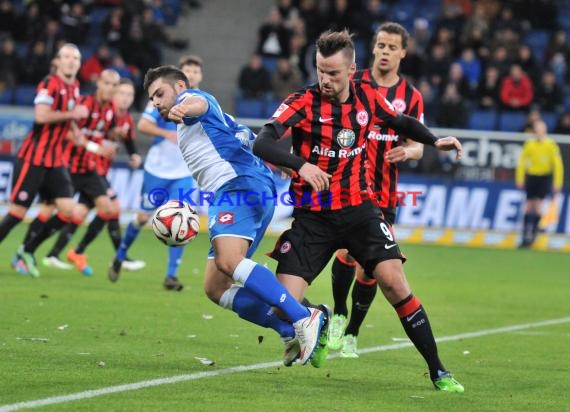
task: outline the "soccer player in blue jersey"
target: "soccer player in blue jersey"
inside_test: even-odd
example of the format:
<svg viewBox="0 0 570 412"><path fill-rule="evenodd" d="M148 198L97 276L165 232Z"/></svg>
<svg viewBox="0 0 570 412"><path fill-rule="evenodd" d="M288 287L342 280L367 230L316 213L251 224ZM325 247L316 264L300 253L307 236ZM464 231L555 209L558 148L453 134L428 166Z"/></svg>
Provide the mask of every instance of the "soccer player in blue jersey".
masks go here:
<svg viewBox="0 0 570 412"><path fill-rule="evenodd" d="M138 236L140 230L150 218L155 209L162 204L161 199L153 196L154 194L164 196L167 192L169 199L178 199L180 188L186 191L196 186L177 145L176 124L163 119L156 108L149 102L137 125L139 131L156 137L147 155L144 165L144 173L141 204L141 210L127 227L119 248L108 273L109 279L113 282L117 281L124 261L127 257L127 251ZM166 290L181 291L183 287L176 275L185 248L175 247L169 247L166 275L163 284ZM192 89L197 89L202 79L202 60L196 56L184 56L179 63L179 67L186 76ZM168 200L165 196L164 203Z"/></svg>
<svg viewBox="0 0 570 412"><path fill-rule="evenodd" d="M273 215L276 194L271 172L259 158L236 137L235 125L230 123L214 97L202 91L189 89L189 84L182 71L170 66L162 66L148 71L145 76L144 87L154 105L163 117L178 123L178 143L185 161L202 191L211 193L208 217L211 246L205 273L205 292L212 301L253 323L276 330L285 341L296 339L300 346L299 357L302 364L308 363L315 349L326 318L324 313L318 309L304 307L281 285L270 270L250 259L257 247ZM277 307L289 320L279 319L273 312L272 307Z"/></svg>

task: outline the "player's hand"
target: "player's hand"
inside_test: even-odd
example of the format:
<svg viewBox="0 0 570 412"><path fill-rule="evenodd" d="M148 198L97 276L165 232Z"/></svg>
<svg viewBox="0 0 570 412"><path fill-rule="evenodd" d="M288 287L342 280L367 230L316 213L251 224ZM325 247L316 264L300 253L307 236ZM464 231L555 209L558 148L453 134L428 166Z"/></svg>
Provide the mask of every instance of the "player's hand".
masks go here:
<svg viewBox="0 0 570 412"><path fill-rule="evenodd" d="M127 127L123 127L117 126L114 128L113 129L111 134L110 135L114 138L125 139L128 137L128 125L126 125Z"/></svg>
<svg viewBox="0 0 570 412"><path fill-rule="evenodd" d="M183 118L185 115L185 109L182 103L177 105L173 106L170 110L168 114L168 118L174 122L177 123L181 123Z"/></svg>
<svg viewBox="0 0 570 412"><path fill-rule="evenodd" d="M323 171L317 166L313 164L307 162L299 169L298 173L300 177L310 184L314 191L319 192L324 190L328 190L330 186L330 181L331 175Z"/></svg>
<svg viewBox="0 0 570 412"><path fill-rule="evenodd" d="M522 184L516 184L516 188L519 190L524 190L524 185Z"/></svg>
<svg viewBox="0 0 570 412"><path fill-rule="evenodd" d="M105 141L103 141L100 145L97 154L108 159L113 159L116 153L116 145L113 143Z"/></svg>
<svg viewBox="0 0 570 412"><path fill-rule="evenodd" d="M82 105L78 105L74 107L74 108L71 112L72 119L75 120L79 120L88 117L89 113L89 109L86 106Z"/></svg>
<svg viewBox="0 0 570 412"><path fill-rule="evenodd" d="M130 156L129 165L132 169L138 169L142 162L141 156L135 153Z"/></svg>
<svg viewBox="0 0 570 412"><path fill-rule="evenodd" d="M435 143L435 147L439 150L444 151L450 151L455 149L457 153L456 156L456 160L460 160L462 156L463 151L462 146L458 139L452 136L446 136L448 137L438 139Z"/></svg>
<svg viewBox="0 0 570 412"><path fill-rule="evenodd" d="M398 146L386 152L385 159L387 162L394 163L403 162L407 160L408 160L408 154L405 147L401 146Z"/></svg>

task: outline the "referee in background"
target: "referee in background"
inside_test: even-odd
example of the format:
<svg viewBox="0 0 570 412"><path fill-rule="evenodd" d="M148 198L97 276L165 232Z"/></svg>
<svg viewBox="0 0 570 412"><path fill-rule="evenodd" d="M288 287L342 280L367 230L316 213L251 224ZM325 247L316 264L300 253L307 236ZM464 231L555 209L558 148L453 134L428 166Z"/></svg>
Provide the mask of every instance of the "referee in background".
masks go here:
<svg viewBox="0 0 570 412"><path fill-rule="evenodd" d="M525 211L520 248L529 248L535 240L541 215L542 201L550 192L554 195L561 190L563 183L563 165L559 147L553 139L547 137L547 128L545 122L537 119L533 124L534 137L525 142L516 168L516 188L526 191Z"/></svg>

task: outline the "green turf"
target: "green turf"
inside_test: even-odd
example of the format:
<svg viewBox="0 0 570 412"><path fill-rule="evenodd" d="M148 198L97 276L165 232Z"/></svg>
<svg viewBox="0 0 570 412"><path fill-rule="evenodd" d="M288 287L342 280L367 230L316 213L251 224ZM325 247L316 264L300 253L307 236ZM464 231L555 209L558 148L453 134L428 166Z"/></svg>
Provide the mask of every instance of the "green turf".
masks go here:
<svg viewBox="0 0 570 412"><path fill-rule="evenodd" d="M87 279L77 272L42 268L39 280L16 275L8 263L25 229L22 225L2 243L0 252L0 410L3 405L159 378L203 372L222 371L229 367L279 361L282 347L274 332L248 324L205 299L202 290L202 276L208 239L203 233L187 248L179 278L187 286L182 293L166 292L161 288L167 250L145 230L132 249L132 257L146 260L148 268L136 273L124 272L117 285L107 282L106 269L111 258L111 245L105 232L88 251L96 275ZM467 388L464 394L437 393L424 375L426 367L413 347L364 354L358 359L330 359L325 368L272 366L268 368L204 378L52 405L40 409L52 411L262 411L279 410L324 411L431 411L439 410L484 411L568 411L567 393L570 370L570 323L566 323L440 343L439 350L444 363ZM429 313L432 327L439 337L570 316L568 301L570 286L569 255L542 252L404 245L403 249L409 259L405 266L409 281ZM393 310L379 294L360 334L359 349L397 343L406 337ZM330 275L326 272L310 288L309 299L331 303ZM259 251L268 251L275 239L266 238ZM203 365L195 357L213 359L215 366ZM273 263L260 253L255 257L273 268ZM26 338L46 338L47 342L33 341ZM42 257L47 248L41 248L36 256Z"/></svg>

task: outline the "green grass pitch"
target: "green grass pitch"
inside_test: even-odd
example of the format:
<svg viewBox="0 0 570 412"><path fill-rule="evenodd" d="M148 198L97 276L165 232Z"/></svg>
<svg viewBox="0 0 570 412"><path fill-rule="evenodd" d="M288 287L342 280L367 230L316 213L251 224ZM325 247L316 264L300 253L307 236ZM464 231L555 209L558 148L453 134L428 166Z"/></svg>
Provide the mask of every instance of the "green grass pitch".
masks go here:
<svg viewBox="0 0 570 412"><path fill-rule="evenodd" d="M181 294L162 290L167 250L145 229L129 254L148 263L142 272L124 272L116 285L107 281L106 270L112 256L111 245L106 232L87 250L95 275L87 279L78 272L41 268L41 278L33 279L16 274L8 263L26 229L23 224L2 243L0 255L0 412L6 405L179 376L186 377L181 381L91 397L65 398L60 402L38 408L47 411L261 411L284 410L315 411L567 411L570 376L570 256L560 253L406 245L401 246L410 260L404 265L412 288L427 309L436 337L449 338L438 345L442 361L467 388L464 394L437 393L424 375L427 367L415 349L408 347L366 352L357 359L330 358L324 368L279 366L282 345L274 332L251 325L208 301L202 292L202 277L208 242L204 233L187 247L179 276L186 287ZM380 348L401 343L406 337L393 310L379 293L360 332L359 349ZM310 300L332 304L329 268L309 289ZM254 258L274 269L274 263L262 254L273 246L274 238L267 237ZM528 324L563 318L559 323L492 332L496 328ZM40 259L54 240L50 240L36 254ZM204 365L198 358L209 358L215 365ZM470 332L482 332L477 336L456 336ZM248 365L250 370L228 369Z"/></svg>

